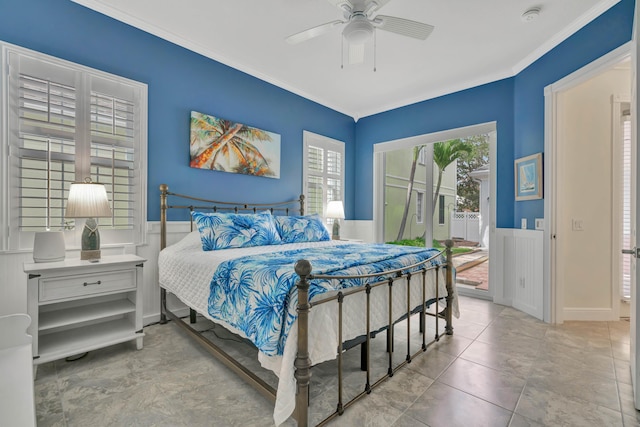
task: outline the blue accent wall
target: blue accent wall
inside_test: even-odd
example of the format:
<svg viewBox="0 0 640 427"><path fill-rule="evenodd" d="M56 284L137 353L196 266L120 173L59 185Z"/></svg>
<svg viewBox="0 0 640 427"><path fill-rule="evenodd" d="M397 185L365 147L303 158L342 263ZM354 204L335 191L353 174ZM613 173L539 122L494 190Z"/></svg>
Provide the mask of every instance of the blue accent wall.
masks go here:
<svg viewBox="0 0 640 427"><path fill-rule="evenodd" d="M346 142L346 170L354 171L355 122L352 118L241 72L67 0L0 0L0 40L145 83L148 87L148 220L159 220L159 184L167 183L172 191L203 196L220 200L264 202L297 198L302 190L302 143L303 129ZM189 120L192 109L280 134L281 138L281 179L250 176L189 168ZM346 217L353 218L353 185L346 187L345 202Z"/></svg>
<svg viewBox="0 0 640 427"><path fill-rule="evenodd" d="M515 137L514 156L518 158L544 151L544 88L587 65L607 53L630 41L632 36L634 0L623 0L597 18L515 76L514 93L514 132ZM544 214L544 200L531 200L514 202L514 226L518 229L521 218L527 218L528 228L534 228L534 218L542 218Z"/></svg>
<svg viewBox="0 0 640 427"><path fill-rule="evenodd" d="M368 220L373 216L373 147L376 143L492 121L497 121L497 227L519 227L520 218L525 217L532 228L534 218L543 216L543 201L514 202L513 159L544 150L544 87L580 68L631 39L634 0L623 0L513 78L502 80L361 119L356 123L347 116L105 16L67 0L0 0L0 40L11 43L145 83L149 93L148 140L148 220L159 220L158 185L167 182L171 190L226 200L250 200L257 202L296 197L302 189L302 131L307 130L346 142L346 177L345 212L348 219ZM193 110L225 118L281 134L281 179L272 179L193 169L188 167L189 114Z"/></svg>
<svg viewBox="0 0 640 427"><path fill-rule="evenodd" d="M372 219L373 173L373 145L377 143L489 122L497 121L497 161L499 172L497 199L498 208L497 223L499 227L510 227L513 214L513 125L513 79L510 78L397 109L361 119L358 123L356 134L356 187L356 217L360 219ZM510 161L510 175L503 170Z"/></svg>
<svg viewBox="0 0 640 427"><path fill-rule="evenodd" d="M544 214L544 200L515 202L514 191L514 159L538 152L544 152L544 87L577 70L610 51L631 40L634 0L623 0L512 78L462 91L361 119L356 127L356 143L355 214L357 219L372 219L373 209L373 144L491 121L497 121L497 194L496 227L520 228L520 218L528 218L528 228L534 228L534 218L542 218Z"/></svg>

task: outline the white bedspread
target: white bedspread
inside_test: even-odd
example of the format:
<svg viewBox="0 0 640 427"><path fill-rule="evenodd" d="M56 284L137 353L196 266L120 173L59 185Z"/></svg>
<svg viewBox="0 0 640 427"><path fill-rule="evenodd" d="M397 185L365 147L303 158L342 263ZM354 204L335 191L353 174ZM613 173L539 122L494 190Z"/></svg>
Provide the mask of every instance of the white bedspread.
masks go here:
<svg viewBox="0 0 640 427"><path fill-rule="evenodd" d="M166 248L159 254L159 282L161 286L178 297L184 303L209 319L246 338L242 332L221 321L212 319L208 313L209 286L217 266L223 261L249 255L277 251L344 244L349 242L335 241L290 244L275 246L263 246L203 252L199 234L195 230L177 243ZM274 421L277 426L285 421L295 410L295 393L294 362L297 351L297 322L291 330L282 356L268 356L260 352L258 358L263 367L272 371L279 377L274 415ZM312 308L309 319L309 354L313 365L337 358L338 336L337 303L327 303ZM360 293L345 299L343 329L343 339L349 339L365 334L364 293ZM377 287L372 292L372 329L377 329L387 324L388 291L386 287ZM394 319L406 314L406 281L404 286L394 286L393 307ZM411 306L416 308L421 302L422 286L419 280L412 280L411 291ZM433 298L435 294L435 281L432 274L427 274L427 298ZM446 297L446 285L443 273L439 282L439 296ZM459 316L457 294L454 294L454 316ZM292 269L294 264L296 260L292 260Z"/></svg>

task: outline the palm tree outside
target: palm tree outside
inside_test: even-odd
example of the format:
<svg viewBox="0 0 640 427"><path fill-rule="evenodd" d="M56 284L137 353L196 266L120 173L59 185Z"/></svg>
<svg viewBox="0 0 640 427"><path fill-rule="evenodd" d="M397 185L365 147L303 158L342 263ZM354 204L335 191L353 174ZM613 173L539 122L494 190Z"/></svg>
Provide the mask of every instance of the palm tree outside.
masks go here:
<svg viewBox="0 0 640 427"><path fill-rule="evenodd" d="M443 174L446 168L457 160L466 155L471 154L472 150L471 147L460 139L455 139L436 143L433 146L433 159L434 163L438 168L438 174L436 186L433 197L433 205L432 216L436 208L442 182ZM420 152L426 145L420 145L413 148L412 157L412 161L406 195L404 209L396 240L400 242L403 238L409 213L415 178L416 167Z"/></svg>

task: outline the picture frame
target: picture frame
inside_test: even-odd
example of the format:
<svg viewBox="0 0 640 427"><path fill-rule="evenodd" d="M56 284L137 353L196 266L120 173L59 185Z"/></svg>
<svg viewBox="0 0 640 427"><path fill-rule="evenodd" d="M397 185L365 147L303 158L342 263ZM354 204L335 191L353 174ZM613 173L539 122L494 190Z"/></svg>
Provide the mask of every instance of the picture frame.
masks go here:
<svg viewBox="0 0 640 427"><path fill-rule="evenodd" d="M514 169L515 199L517 201L543 199L542 174L543 176L542 163L542 153L534 154L514 160Z"/></svg>

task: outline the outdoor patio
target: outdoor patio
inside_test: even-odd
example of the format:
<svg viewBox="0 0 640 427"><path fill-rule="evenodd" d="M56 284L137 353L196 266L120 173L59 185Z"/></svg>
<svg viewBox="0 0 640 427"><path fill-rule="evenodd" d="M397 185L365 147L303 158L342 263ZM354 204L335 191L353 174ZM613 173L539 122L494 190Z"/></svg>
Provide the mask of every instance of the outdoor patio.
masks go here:
<svg viewBox="0 0 640 427"><path fill-rule="evenodd" d="M456 267L456 275L457 283L468 286L472 286L480 290L488 290L488 249L475 248L473 252L458 255L454 257L454 264Z"/></svg>

